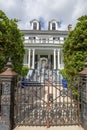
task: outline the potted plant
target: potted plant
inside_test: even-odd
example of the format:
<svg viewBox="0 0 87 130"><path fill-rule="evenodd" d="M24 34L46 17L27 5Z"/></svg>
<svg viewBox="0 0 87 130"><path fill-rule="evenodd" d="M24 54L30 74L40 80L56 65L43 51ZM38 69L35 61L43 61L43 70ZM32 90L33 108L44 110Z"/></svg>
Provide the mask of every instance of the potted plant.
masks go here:
<svg viewBox="0 0 87 130"><path fill-rule="evenodd" d="M23 66L22 69L21 73L22 77L25 77L27 74L29 70L30 69L26 66Z"/></svg>
<svg viewBox="0 0 87 130"><path fill-rule="evenodd" d="M64 88L67 88L67 77L65 69L61 69L63 70L60 70L60 72L63 78L62 79L62 84Z"/></svg>

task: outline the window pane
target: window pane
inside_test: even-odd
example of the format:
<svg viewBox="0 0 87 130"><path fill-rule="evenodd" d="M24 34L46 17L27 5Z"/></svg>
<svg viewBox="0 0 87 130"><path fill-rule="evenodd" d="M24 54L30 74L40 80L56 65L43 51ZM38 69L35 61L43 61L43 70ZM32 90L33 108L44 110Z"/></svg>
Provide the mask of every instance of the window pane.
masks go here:
<svg viewBox="0 0 87 130"><path fill-rule="evenodd" d="M37 30L37 23L35 21L33 24L33 29L36 30Z"/></svg>
<svg viewBox="0 0 87 130"><path fill-rule="evenodd" d="M56 30L56 28L55 23L52 23L52 30Z"/></svg>

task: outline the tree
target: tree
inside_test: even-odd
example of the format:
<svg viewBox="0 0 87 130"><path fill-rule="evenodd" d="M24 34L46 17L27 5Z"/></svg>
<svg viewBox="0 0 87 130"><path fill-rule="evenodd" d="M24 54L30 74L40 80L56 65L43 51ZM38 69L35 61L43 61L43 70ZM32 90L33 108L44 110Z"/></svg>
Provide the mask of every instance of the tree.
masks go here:
<svg viewBox="0 0 87 130"><path fill-rule="evenodd" d="M76 25L75 29L69 33L69 34L63 46L64 63L65 67L64 65L64 68L66 72L68 77L76 75L76 74L83 69L84 62L86 57L87 57L87 15L83 16L82 15L79 19L78 17L78 23Z"/></svg>
<svg viewBox="0 0 87 130"><path fill-rule="evenodd" d="M14 19L13 20L8 18L3 11L0 10L0 72L2 71L6 64L9 58L11 58L13 64L13 68L17 73L21 73L22 66L23 64L24 52L23 37L22 39L23 35L22 32L19 30L17 24L18 20Z"/></svg>

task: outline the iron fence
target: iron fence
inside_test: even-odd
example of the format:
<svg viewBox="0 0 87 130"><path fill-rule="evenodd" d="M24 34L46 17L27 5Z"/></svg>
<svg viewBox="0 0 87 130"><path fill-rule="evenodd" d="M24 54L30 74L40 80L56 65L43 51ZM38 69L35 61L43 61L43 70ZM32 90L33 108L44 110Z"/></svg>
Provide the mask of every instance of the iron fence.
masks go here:
<svg viewBox="0 0 87 130"><path fill-rule="evenodd" d="M15 120L15 125L19 125L38 126L44 126L51 127L49 126L68 125L76 125L80 124L80 84L80 80L79 76L75 78L76 79L70 81L71 87L65 86L67 87L63 87L62 82L62 77L59 70L55 70L42 68L43 69L35 70L30 70L30 73L26 77L21 79L18 83L15 93L15 108L14 106L15 112L14 116Z"/></svg>

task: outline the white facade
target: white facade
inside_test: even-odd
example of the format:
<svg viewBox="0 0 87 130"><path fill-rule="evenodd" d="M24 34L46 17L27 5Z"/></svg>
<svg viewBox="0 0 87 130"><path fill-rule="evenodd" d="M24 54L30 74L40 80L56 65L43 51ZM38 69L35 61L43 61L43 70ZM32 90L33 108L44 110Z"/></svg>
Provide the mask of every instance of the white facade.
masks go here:
<svg viewBox="0 0 87 130"><path fill-rule="evenodd" d="M55 69L62 69L64 65L63 62L62 46L69 32L70 31L59 31L58 28L58 22L55 20L50 21L49 24L49 29L47 30L41 30L40 23L40 22L36 20L32 20L31 23L31 30L22 30L25 35L24 36L24 42L25 52L24 61L24 65L29 67L30 68L34 69L38 69L42 66L40 65L44 65L44 61L46 63L48 60L50 64L50 68Z"/></svg>

